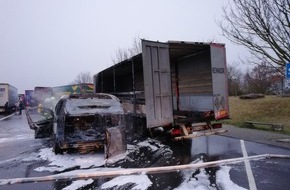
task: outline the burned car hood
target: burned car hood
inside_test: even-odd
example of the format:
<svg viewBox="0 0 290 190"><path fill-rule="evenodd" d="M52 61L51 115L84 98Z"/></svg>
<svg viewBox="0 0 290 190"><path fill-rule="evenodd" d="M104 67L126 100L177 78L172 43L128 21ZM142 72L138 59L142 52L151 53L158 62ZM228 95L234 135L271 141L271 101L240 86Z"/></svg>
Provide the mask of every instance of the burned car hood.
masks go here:
<svg viewBox="0 0 290 190"><path fill-rule="evenodd" d="M88 98L86 99L67 99L66 101L65 110L67 114L72 115L76 115L95 114L123 114L124 112L121 106L120 102L114 99L104 99L92 98Z"/></svg>

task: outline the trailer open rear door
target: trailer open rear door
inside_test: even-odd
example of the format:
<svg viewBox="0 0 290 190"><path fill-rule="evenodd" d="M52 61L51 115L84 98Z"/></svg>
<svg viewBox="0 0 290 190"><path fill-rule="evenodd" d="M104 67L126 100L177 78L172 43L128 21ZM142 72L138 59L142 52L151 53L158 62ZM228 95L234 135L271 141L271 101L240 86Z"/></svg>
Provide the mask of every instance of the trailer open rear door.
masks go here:
<svg viewBox="0 0 290 190"><path fill-rule="evenodd" d="M226 59L225 48L223 45L215 44L211 44L211 61L213 92L213 103L215 115L215 119L222 119L229 118L229 114L228 95L227 77L226 64Z"/></svg>
<svg viewBox="0 0 290 190"><path fill-rule="evenodd" d="M142 48L143 54L142 54L144 74L145 102L146 100L146 119L148 128L167 125L173 123L172 95L171 86L170 64L169 53L169 48L168 44L148 41L142 40Z"/></svg>

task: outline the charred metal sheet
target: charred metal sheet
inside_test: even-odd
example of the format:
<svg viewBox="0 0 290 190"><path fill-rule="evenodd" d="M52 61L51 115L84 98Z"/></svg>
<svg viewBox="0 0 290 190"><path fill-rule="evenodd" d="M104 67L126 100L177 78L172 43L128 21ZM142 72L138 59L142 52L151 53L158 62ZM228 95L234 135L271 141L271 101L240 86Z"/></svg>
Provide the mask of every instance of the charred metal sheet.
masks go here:
<svg viewBox="0 0 290 190"><path fill-rule="evenodd" d="M41 138L50 137L52 133L53 129L54 115L52 110L44 108L36 107L32 107L34 108L27 108L26 111L25 111L28 123L31 129L35 131L35 138Z"/></svg>
<svg viewBox="0 0 290 190"><path fill-rule="evenodd" d="M114 156L122 154L126 152L127 148L125 133L125 129L124 126L120 126L122 125L114 127L108 128L107 128L106 132L107 136L106 151L106 158L114 157Z"/></svg>

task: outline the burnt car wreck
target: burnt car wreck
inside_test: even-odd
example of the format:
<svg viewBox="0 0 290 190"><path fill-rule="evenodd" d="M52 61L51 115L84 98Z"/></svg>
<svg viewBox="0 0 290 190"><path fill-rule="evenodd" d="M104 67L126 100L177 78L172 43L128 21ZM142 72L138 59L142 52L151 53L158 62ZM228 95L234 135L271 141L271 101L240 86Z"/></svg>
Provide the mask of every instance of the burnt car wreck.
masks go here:
<svg viewBox="0 0 290 190"><path fill-rule="evenodd" d="M115 138L107 139L110 135L105 133L109 133L107 129L115 127L116 131L123 127L123 110L119 101L115 96L107 94L98 94L69 95L62 98L57 104L55 108L56 122L54 126L54 142L53 151L57 154L70 149L77 149L81 152L86 152L98 149L103 148L108 141L110 141L110 145L114 146ZM112 147L106 147L106 149L109 153ZM121 142L117 142L117 144L126 140L119 139Z"/></svg>
<svg viewBox="0 0 290 190"><path fill-rule="evenodd" d="M55 106L53 130L52 134L53 138L53 151L57 154L61 154L66 151L73 150L77 150L80 152L84 153L105 148L106 152L105 153L106 157L116 155L126 151L125 133L123 132L124 126L124 112L121 106L121 104L118 98L112 95L103 93L97 93L95 94L88 94L66 95L61 98ZM47 128L51 128L51 124L46 126ZM28 118L31 117L28 113ZM34 125L36 123L30 122Z"/></svg>

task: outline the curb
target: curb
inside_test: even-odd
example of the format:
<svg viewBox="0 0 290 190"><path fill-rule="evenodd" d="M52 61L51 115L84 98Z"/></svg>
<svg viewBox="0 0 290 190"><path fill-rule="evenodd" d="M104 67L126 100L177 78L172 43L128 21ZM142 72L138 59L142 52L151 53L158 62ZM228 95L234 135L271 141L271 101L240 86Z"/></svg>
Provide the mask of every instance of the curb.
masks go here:
<svg viewBox="0 0 290 190"><path fill-rule="evenodd" d="M12 114L7 116L0 119L0 121L2 121L11 117L16 114L14 113Z"/></svg>

